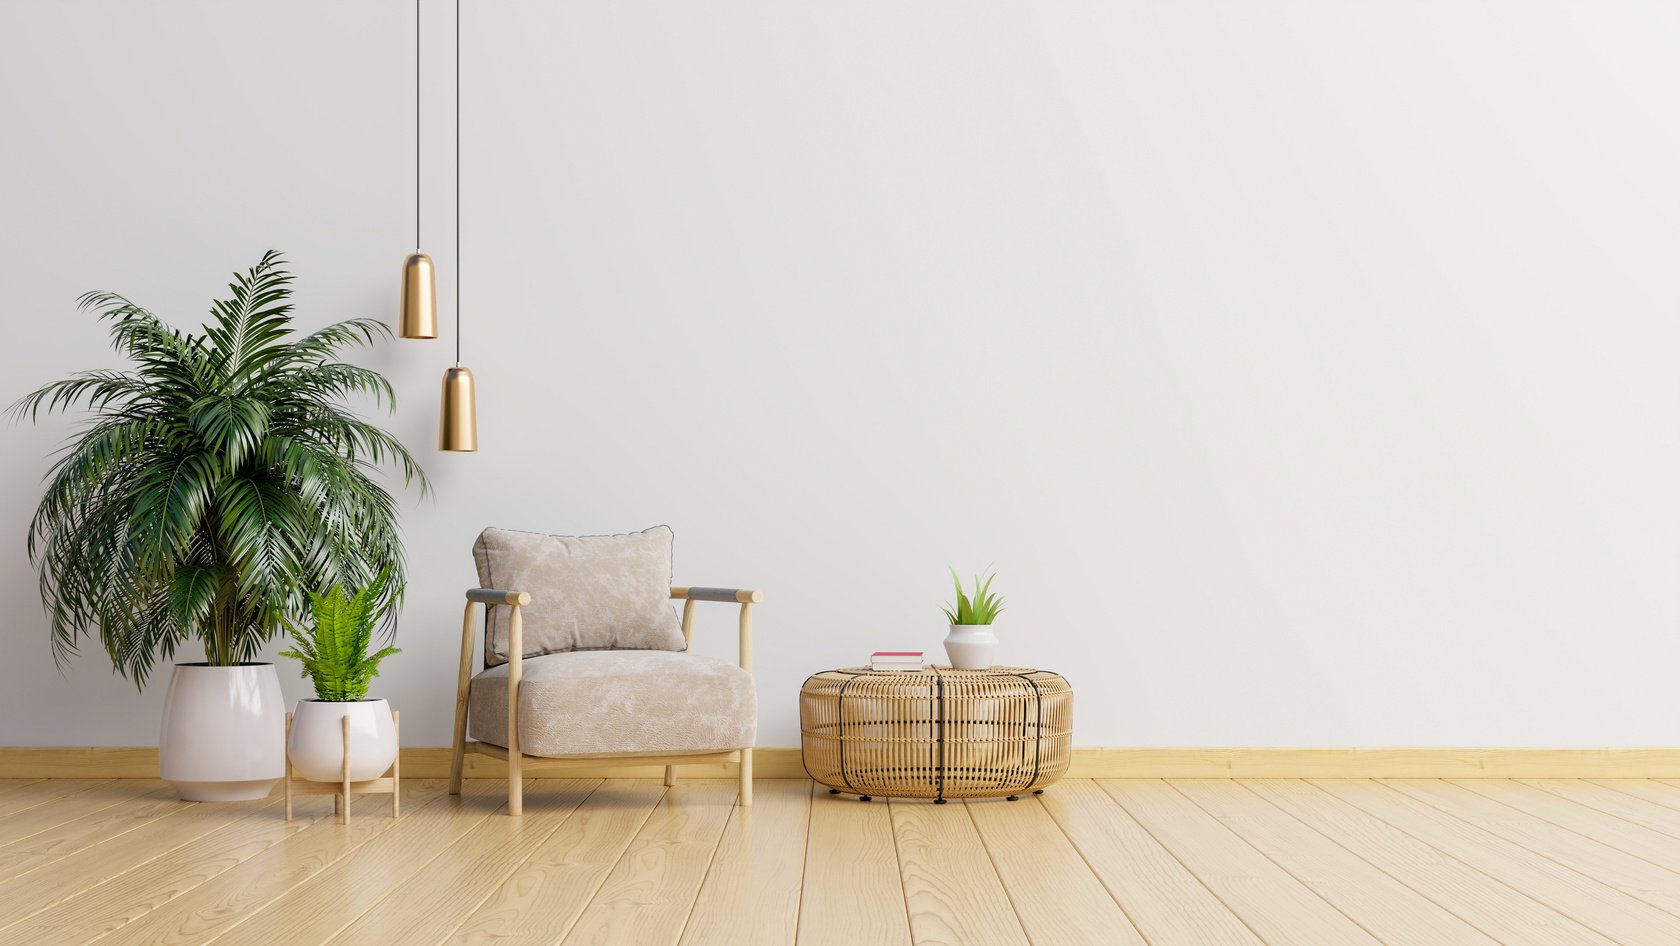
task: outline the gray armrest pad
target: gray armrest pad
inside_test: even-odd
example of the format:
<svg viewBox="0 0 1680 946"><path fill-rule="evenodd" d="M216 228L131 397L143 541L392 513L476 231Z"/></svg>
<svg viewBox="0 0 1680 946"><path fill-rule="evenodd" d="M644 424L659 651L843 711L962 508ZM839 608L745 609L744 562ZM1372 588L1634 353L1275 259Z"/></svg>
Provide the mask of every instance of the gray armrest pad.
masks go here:
<svg viewBox="0 0 1680 946"><path fill-rule="evenodd" d="M476 588L467 590L466 595L467 600L490 605L504 604L513 605L528 605L531 600L531 594L524 592L493 589Z"/></svg>
<svg viewBox="0 0 1680 946"><path fill-rule="evenodd" d="M708 587L690 587L685 589L673 588L673 597L685 598L691 600L736 603L755 603L761 601L763 596L761 592L745 589L716 588Z"/></svg>

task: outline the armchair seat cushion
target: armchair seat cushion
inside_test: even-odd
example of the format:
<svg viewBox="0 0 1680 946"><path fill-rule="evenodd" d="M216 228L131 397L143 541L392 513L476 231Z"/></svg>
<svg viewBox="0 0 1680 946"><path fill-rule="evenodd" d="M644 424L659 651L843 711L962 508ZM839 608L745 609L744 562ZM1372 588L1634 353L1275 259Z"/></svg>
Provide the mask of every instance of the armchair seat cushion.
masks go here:
<svg viewBox="0 0 1680 946"><path fill-rule="evenodd" d="M523 659L519 698L519 737L522 754L549 757L635 754L656 755L735 750L753 746L756 733L756 694L751 674L729 663L688 653L656 650L605 650L549 654ZM507 748L507 664L483 671L471 680L469 703L470 733L475 740Z"/></svg>

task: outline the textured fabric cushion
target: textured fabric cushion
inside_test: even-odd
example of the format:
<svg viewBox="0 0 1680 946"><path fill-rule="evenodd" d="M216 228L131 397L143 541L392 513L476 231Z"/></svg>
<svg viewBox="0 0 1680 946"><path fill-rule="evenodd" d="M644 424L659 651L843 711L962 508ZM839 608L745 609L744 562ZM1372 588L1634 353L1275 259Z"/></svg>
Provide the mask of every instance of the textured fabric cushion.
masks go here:
<svg viewBox="0 0 1680 946"><path fill-rule="evenodd" d="M522 609L522 648L524 656L594 649L643 649L681 651L687 649L676 614L670 602L672 533L666 526L625 535L568 537L490 528L483 531L473 547L481 587L530 593L532 601ZM485 667L506 662L509 607L495 607L485 635Z"/></svg>
<svg viewBox="0 0 1680 946"><path fill-rule="evenodd" d="M552 757L617 754L670 754L733 750L753 746L756 733L756 696L752 675L732 664L693 654L644 650L571 652L523 659L519 698L520 741L523 754ZM507 665L482 671L470 682L470 732L474 739L506 748L507 737Z"/></svg>

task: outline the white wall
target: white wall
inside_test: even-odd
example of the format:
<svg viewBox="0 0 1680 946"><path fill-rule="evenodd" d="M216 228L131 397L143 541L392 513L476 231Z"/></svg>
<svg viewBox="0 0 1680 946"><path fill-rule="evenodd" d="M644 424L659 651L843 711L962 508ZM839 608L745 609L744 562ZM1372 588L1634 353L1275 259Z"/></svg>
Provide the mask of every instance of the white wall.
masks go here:
<svg viewBox="0 0 1680 946"><path fill-rule="evenodd" d="M424 454L440 495L406 512L414 582L395 657L377 686L403 709L410 744L446 743L459 610L474 535L485 524L574 533L674 526L680 582L765 588L757 645L763 746L797 744L796 691L806 674L888 646L939 649L946 566L995 568L1012 604L1001 626L1009 660L1064 670L1079 689L1078 742L1085 745L1674 745L1680 712L1680 383L1675 368L1680 240L1680 6L1668 2L1351 4L1340 2L615 2L468 2L465 44L465 360L480 379L481 454L433 453L436 387L450 342L391 344L370 356L405 398L391 426ZM300 273L302 321L394 314L398 267L412 240L412 36L405 2L9 3L0 8L0 302L4 399L77 368L113 363L100 328L72 310L78 292L113 288L193 325L230 272L278 246ZM136 695L94 645L62 675L54 670L23 539L49 452L69 421L6 429L0 500L0 574L6 601L0 745L134 745L154 742L163 680ZM451 293L450 7L427 2L426 242ZM705 651L732 653L732 613L719 608L701 623Z"/></svg>

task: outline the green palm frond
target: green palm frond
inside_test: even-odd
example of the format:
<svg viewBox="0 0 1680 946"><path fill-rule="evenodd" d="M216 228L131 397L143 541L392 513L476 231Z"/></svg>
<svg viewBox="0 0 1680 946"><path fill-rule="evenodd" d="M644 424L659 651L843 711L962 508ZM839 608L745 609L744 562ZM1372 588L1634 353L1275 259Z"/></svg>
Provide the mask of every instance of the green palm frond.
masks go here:
<svg viewBox="0 0 1680 946"><path fill-rule="evenodd" d="M299 339L291 345L293 352L300 358L328 358L346 346L370 346L380 339L392 337L392 332L386 324L375 319L359 318L333 323Z"/></svg>
<svg viewBox="0 0 1680 946"><path fill-rule="evenodd" d="M231 281L228 298L214 303L201 335L182 332L123 296L102 291L81 296L80 307L108 323L113 348L132 362L128 369L84 371L41 387L11 405L15 420L85 408L89 418L51 464L28 537L58 662L73 656L84 639L97 634L118 672L142 684L154 666L191 638L201 639L212 664L250 659L294 617L312 608L308 589L364 586L380 574L375 621L388 628L405 574L396 500L375 478L376 468L389 463L426 496L430 487L416 459L393 436L343 407L345 397L368 397L378 407L395 408L394 390L380 373L342 361L343 351L391 336L378 320L352 318L300 336L292 329L291 275L272 251Z"/></svg>

